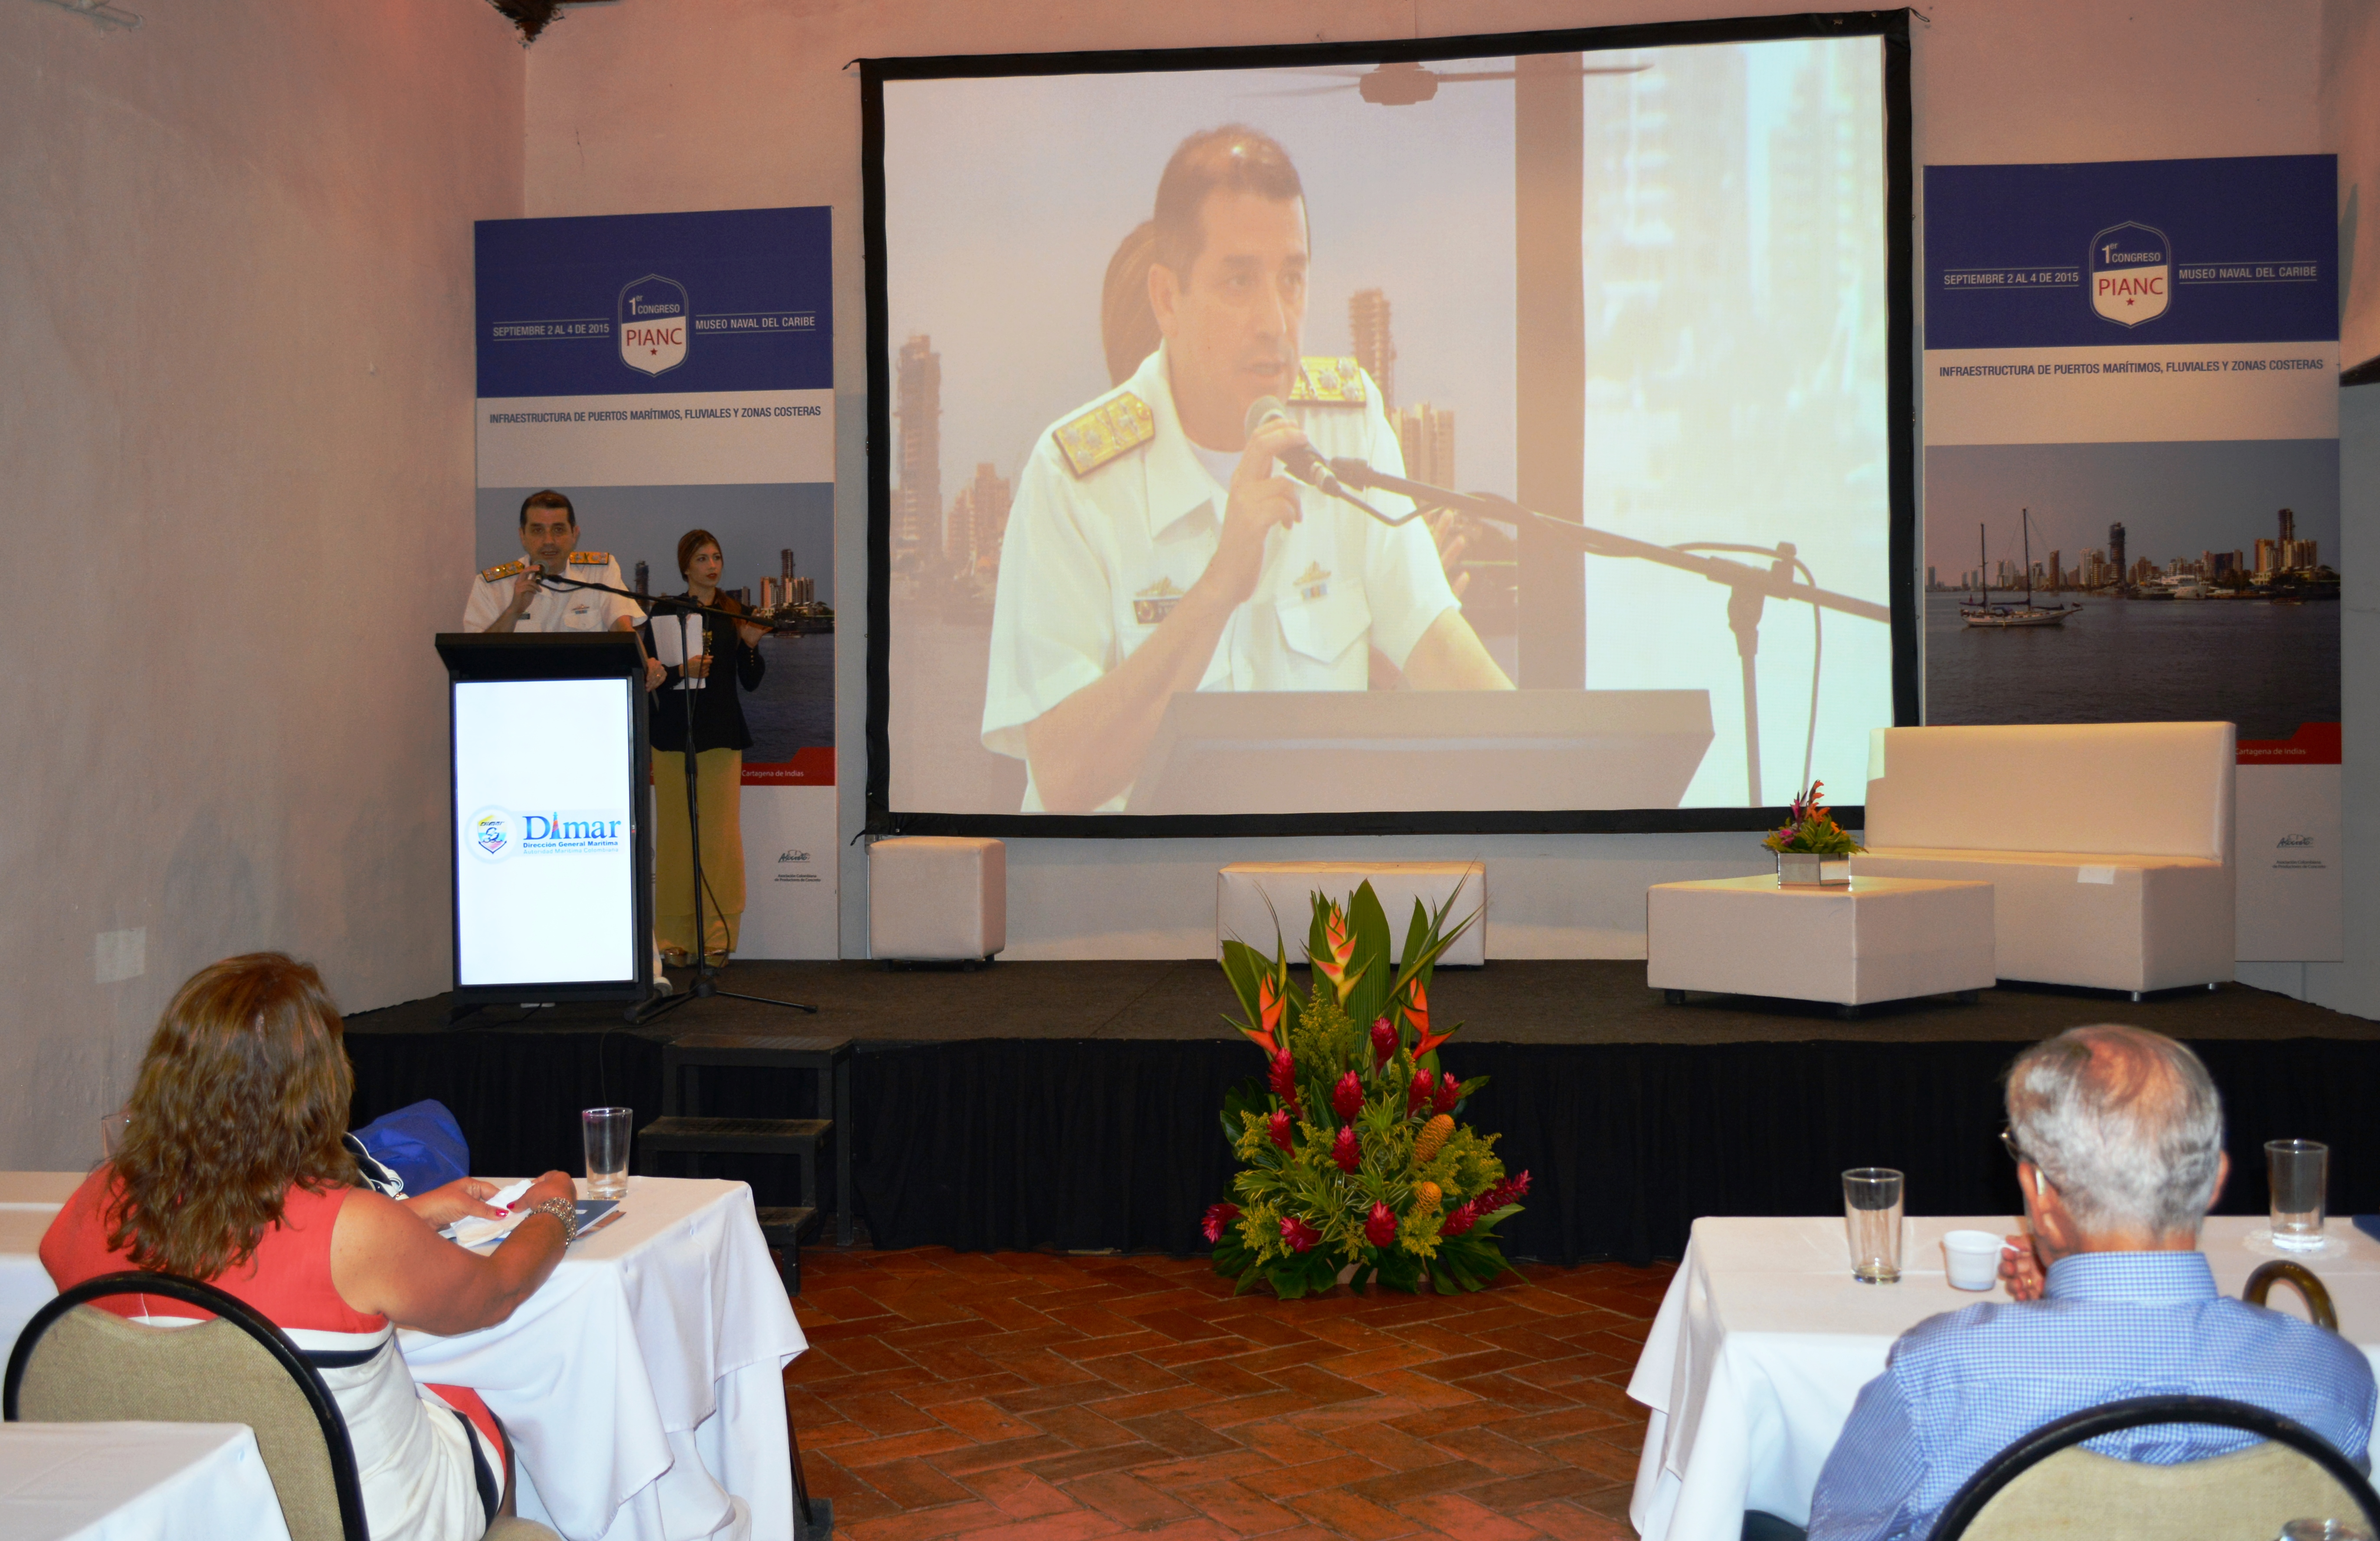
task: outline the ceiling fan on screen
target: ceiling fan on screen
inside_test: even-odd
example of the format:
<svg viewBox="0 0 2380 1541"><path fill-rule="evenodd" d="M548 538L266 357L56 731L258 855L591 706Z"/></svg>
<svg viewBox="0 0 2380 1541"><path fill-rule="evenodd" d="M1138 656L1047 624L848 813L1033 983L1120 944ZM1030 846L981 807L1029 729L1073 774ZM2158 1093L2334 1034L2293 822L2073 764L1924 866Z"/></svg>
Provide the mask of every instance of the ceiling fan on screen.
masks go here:
<svg viewBox="0 0 2380 1541"><path fill-rule="evenodd" d="M1441 84L1513 80L1518 73L1514 70L1433 70L1416 62L1387 62L1369 69L1325 68L1282 72L1333 77L1338 83L1246 94L1274 96L1314 96L1355 90L1366 102L1387 106L1411 105L1433 100ZM1583 67L1579 73L1584 76L1636 74L1652 68L1648 63L1625 66Z"/></svg>

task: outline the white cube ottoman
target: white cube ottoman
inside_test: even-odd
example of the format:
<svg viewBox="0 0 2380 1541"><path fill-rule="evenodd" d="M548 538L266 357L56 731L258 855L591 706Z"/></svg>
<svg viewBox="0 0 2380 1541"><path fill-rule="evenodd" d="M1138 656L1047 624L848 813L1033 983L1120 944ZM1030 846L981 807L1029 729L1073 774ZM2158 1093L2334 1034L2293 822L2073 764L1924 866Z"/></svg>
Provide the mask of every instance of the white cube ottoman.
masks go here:
<svg viewBox="0 0 2380 1541"><path fill-rule="evenodd" d="M1686 989L1832 1002L1845 1008L1935 994L1973 992L1995 985L1993 886L1989 883L1854 876L1847 888L1781 888L1771 875L1654 885L1647 895L1647 984L1670 992L1673 1002Z"/></svg>
<svg viewBox="0 0 2380 1541"><path fill-rule="evenodd" d="M1342 901L1368 880L1381 904L1389 924L1392 961L1399 962L1416 899L1432 914L1461 890L1446 918L1450 926L1478 913L1479 916L1439 958L1440 966L1484 965L1487 893L1484 866L1477 861L1411 862L1237 862L1219 868L1217 900L1217 956L1224 940L1236 939L1270 954L1277 932L1292 963L1302 963L1311 918L1311 895L1318 891Z"/></svg>
<svg viewBox="0 0 2380 1541"><path fill-rule="evenodd" d="M880 839L868 846L869 955L876 959L915 961L987 960L1005 947L1005 845L996 839L918 836Z"/></svg>

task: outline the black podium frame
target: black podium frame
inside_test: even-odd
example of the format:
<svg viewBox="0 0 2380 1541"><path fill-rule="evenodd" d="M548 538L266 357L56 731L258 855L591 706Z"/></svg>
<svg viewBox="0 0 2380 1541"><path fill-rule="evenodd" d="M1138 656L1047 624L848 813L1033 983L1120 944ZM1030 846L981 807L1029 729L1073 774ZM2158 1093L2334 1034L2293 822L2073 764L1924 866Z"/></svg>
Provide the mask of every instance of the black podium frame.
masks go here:
<svg viewBox="0 0 2380 1541"><path fill-rule="evenodd" d="M653 992L653 868L648 706L642 651L633 633L614 631L592 634L441 633L434 643L449 674L448 795L453 995L458 1013L498 1002L643 1001ZM628 979L538 981L470 985L461 978L462 809L455 796L456 752L453 688L466 683L617 678L625 683L631 700L628 785L623 791L632 830L633 970Z"/></svg>

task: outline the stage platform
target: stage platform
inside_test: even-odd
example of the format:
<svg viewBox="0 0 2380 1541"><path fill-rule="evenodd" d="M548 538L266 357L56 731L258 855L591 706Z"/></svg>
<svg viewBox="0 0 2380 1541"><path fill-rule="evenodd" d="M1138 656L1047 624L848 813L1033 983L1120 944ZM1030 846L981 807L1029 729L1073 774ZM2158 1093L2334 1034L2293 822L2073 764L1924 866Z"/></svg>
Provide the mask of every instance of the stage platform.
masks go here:
<svg viewBox="0 0 2380 1541"><path fill-rule="evenodd" d="M2332 1212L2380 1211L2380 1142L2359 1139L2380 1100L2380 1025L2240 986L2171 992L2137 1003L2112 993L2001 987L1965 1007L1944 999L1876 1008L1847 1021L1826 1006L1698 997L1667 1007L1635 962L1505 961L1436 977L1432 1014L1468 1025L1440 1056L1458 1075L1493 1077L1463 1114L1536 1179L1527 1211L1504 1228L1512 1253L1560 1263L1676 1257L1695 1215L1832 1212L1842 1168L1879 1163L1906 1171L1912 1213L1989 1213L2017 1207L2013 1170L2001 1150L1998 1078L2017 1045L2090 1021L2131 1022L2192 1042L2226 1097L2234 1176L2223 1210L2257 1213L2265 1205L2263 1140L2293 1135L2333 1144ZM1218 965L1196 962L999 963L979 970L890 971L864 963L737 963L722 978L729 989L820 1004L818 1017L729 1000L691 1002L648 1027L627 1027L618 1007L494 1008L447 1029L443 997L349 1018L358 1123L422 1097L455 1110L483 1173L578 1170L577 1109L616 1102L658 1114L662 1045L698 1030L854 1038L853 1173L862 1224L880 1246L1196 1252L1199 1213L1227 1194L1233 1165L1216 1116L1226 1089L1260 1073L1259 1056L1221 1022L1232 1001ZM812 1089L799 1074L738 1073L705 1112L807 1116ZM710 1171L752 1181L765 1202L783 1202L784 1169L722 1159Z"/></svg>

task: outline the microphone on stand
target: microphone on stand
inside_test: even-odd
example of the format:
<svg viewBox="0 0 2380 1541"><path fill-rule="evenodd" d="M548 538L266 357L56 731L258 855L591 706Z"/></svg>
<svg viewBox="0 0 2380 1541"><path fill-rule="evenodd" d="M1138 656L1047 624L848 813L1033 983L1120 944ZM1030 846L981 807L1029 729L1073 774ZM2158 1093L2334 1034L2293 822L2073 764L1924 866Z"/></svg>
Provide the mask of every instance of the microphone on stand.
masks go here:
<svg viewBox="0 0 2380 1541"><path fill-rule="evenodd" d="M1277 457L1286 474L1330 496L1359 503L1318 454L1308 444L1302 443L1281 451ZM1252 437L1270 421L1278 420L1299 426L1278 398L1268 395L1257 398L1249 407L1245 419L1245 431Z"/></svg>

